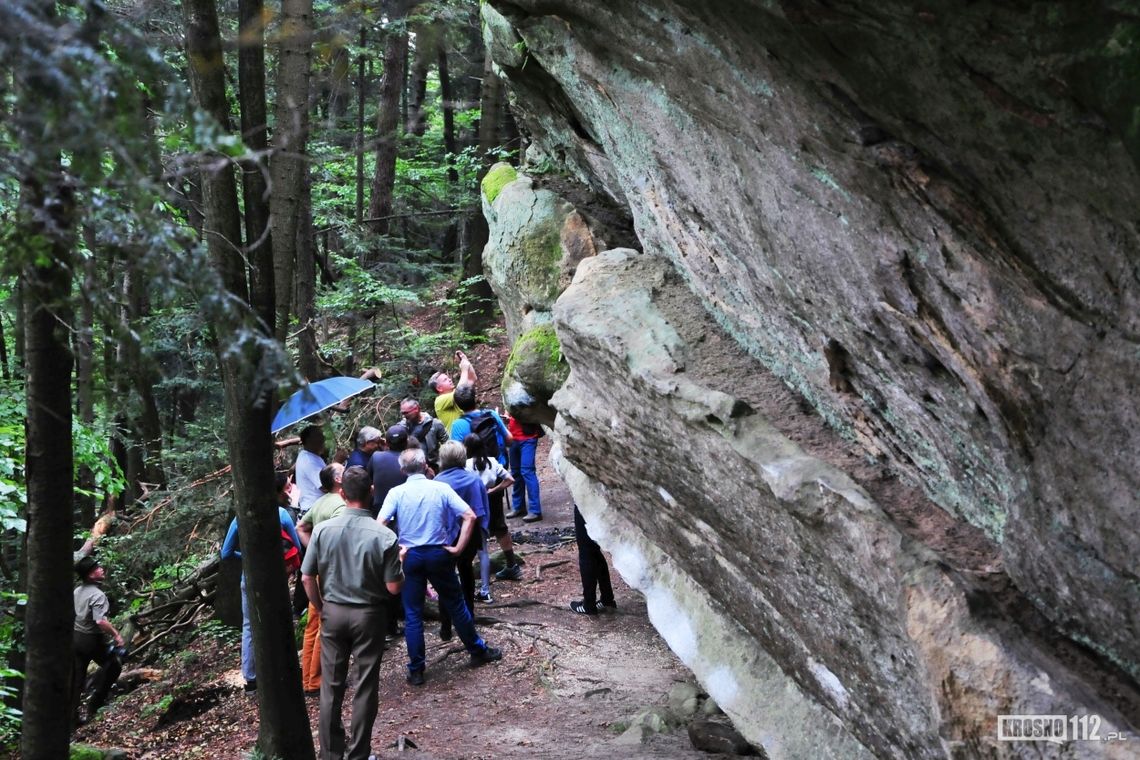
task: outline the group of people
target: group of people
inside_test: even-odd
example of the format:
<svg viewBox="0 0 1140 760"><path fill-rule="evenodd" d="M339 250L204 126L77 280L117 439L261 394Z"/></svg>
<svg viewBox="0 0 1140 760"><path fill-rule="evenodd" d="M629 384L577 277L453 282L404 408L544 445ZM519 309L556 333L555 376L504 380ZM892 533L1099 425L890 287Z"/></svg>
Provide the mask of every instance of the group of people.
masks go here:
<svg viewBox="0 0 1140 760"><path fill-rule="evenodd" d="M403 616L407 652L406 681L414 687L425 683L424 607L429 583L439 599L439 638L445 642L458 635L474 667L501 660L503 651L484 642L474 625L474 603L491 603L489 538L496 537L506 563L495 575L498 580L517 580L523 575L506 520L517 516L530 523L543 519L534 452L543 430L477 407L474 368L464 352L456 351L461 376L457 385L446 372L435 372L428 384L436 393L434 418L412 397L400 405L401 421L386 430L362 427L346 460L326 463L326 439L319 424L303 429L292 480L280 473L276 493L286 573L298 572L309 611L300 660L305 695L319 695L321 757L366 758L378 701L378 673L386 639L398 634L398 619ZM102 664L89 712L99 709L118 673L115 667L124 641L108 620L107 600L100 587L103 569L90 556L75 566L82 582L75 592L77 674L85 674L91 659ZM575 506L575 525L585 597L569 605L575 613L596 614L600 608L616 607L605 560ZM243 573L241 670L249 693L258 688ZM350 654L358 662L359 676L350 729L346 732L340 719ZM241 557L235 517L222 544L222 558ZM507 512L505 495L511 488L513 510ZM76 706L81 682L75 686Z"/></svg>

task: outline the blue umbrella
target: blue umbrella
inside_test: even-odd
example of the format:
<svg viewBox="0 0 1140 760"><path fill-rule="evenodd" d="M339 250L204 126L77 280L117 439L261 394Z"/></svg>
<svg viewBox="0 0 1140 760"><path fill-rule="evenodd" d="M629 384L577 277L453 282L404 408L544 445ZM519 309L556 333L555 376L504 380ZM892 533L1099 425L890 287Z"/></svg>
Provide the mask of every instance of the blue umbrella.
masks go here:
<svg viewBox="0 0 1140 760"><path fill-rule="evenodd" d="M285 428L322 412L351 397L375 387L374 383L368 380L346 377L334 377L307 385L295 392L279 410L272 422L271 433L275 434Z"/></svg>

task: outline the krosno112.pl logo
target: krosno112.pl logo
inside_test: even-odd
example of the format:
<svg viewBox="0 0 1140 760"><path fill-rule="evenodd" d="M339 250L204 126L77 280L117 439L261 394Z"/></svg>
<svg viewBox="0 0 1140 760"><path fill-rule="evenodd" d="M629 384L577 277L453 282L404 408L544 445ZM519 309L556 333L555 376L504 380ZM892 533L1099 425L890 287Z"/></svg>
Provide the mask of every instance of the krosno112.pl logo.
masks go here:
<svg viewBox="0 0 1140 760"><path fill-rule="evenodd" d="M1074 741L1123 741L1129 738L1127 732L1102 730L1102 718L1094 713L1086 715L998 715L997 736L999 741L1019 742L1036 741L1059 743Z"/></svg>

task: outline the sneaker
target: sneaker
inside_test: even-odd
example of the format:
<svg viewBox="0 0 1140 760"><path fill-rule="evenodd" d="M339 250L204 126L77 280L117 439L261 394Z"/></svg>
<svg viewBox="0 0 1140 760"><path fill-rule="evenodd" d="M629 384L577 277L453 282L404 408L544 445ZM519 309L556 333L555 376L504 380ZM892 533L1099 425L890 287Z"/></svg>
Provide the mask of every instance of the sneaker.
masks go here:
<svg viewBox="0 0 1140 760"><path fill-rule="evenodd" d="M498 661L502 659L502 650L488 645L480 652L471 654L470 663L471 667L478 667L488 663Z"/></svg>
<svg viewBox="0 0 1140 760"><path fill-rule="evenodd" d="M244 685L244 692L248 694L252 693L256 693L257 689L257 684L256 679L251 679L253 680L246 681Z"/></svg>
<svg viewBox="0 0 1140 760"><path fill-rule="evenodd" d="M505 567L494 574L498 580L519 580L522 576L522 570L520 565L516 564L516 565Z"/></svg>
<svg viewBox="0 0 1140 760"><path fill-rule="evenodd" d="M598 603L598 607L601 608L613 610L616 610L618 606L615 601L607 602L603 601Z"/></svg>
<svg viewBox="0 0 1140 760"><path fill-rule="evenodd" d="M441 625L439 632L439 637L441 641L446 642L450 641L453 637L453 631L452 626L449 625L445 626Z"/></svg>
<svg viewBox="0 0 1140 760"><path fill-rule="evenodd" d="M531 523L541 521L543 518L542 514L529 513L521 519L526 523Z"/></svg>
<svg viewBox="0 0 1140 760"><path fill-rule="evenodd" d="M529 513L524 509L516 509L504 515L507 518L513 518L524 517Z"/></svg>
<svg viewBox="0 0 1140 760"><path fill-rule="evenodd" d="M475 601L485 604L493 604L494 602L493 598L489 591L488 592L478 591L475 595Z"/></svg>
<svg viewBox="0 0 1140 760"><path fill-rule="evenodd" d="M593 615L597 615L597 609L596 607L592 609L587 607L583 601L573 601L569 603L569 608L574 612L578 614Z"/></svg>
<svg viewBox="0 0 1140 760"><path fill-rule="evenodd" d="M421 686L425 684L425 679L423 670L418 670L414 671L409 671L406 676L406 681L409 685L416 686Z"/></svg>

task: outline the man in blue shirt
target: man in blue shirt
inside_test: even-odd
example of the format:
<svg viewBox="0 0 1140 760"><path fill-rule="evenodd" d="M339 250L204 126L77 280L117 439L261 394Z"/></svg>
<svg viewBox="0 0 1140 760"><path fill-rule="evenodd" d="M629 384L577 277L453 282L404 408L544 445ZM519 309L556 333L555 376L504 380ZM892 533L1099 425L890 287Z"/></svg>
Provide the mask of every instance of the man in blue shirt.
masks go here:
<svg viewBox="0 0 1140 760"><path fill-rule="evenodd" d="M249 601L246 591L244 569L241 578L242 613L243 617L241 647L241 669L245 682L245 693L252 693L256 691L256 673L253 652ZM222 546L221 559L236 558L240 559L242 555L238 545L238 519L236 515L231 522ZM278 506L278 514L280 527L288 536L295 548L299 550L302 544L296 532L290 513L283 507Z"/></svg>
<svg viewBox="0 0 1140 760"><path fill-rule="evenodd" d="M472 563L479 550L484 548L490 522L489 499L486 486L477 474L465 468L467 458L466 449L461 442L447 440L440 449L440 464L443 469L436 475L435 482L446 483L475 512L477 520L473 533L462 553L456 556L456 564L464 600L470 612L474 615L475 589L475 577ZM441 619L440 638L445 641L451 638L451 620L441 607Z"/></svg>
<svg viewBox="0 0 1140 760"><path fill-rule="evenodd" d="M382 524L395 520L398 526L400 545L406 548L403 564L405 580L402 595L405 612L405 637L409 659L407 681L413 685L423 685L426 656L423 629L423 610L427 582L431 582L439 596L439 605L451 615L455 629L470 655L470 666L475 667L502 659L502 650L488 646L476 631L471 614L462 598L454 558L461 553L471 538L477 518L472 509L458 497L450 486L425 478L426 458L422 449L407 449L399 456L399 463L408 480L388 492L377 519ZM453 526L461 522L458 538L454 537Z"/></svg>
<svg viewBox="0 0 1140 760"><path fill-rule="evenodd" d="M346 469L353 466L366 467L372 454L381 448L382 434L376 427L364 426L359 431L356 440L356 447L350 454L345 464Z"/></svg>

